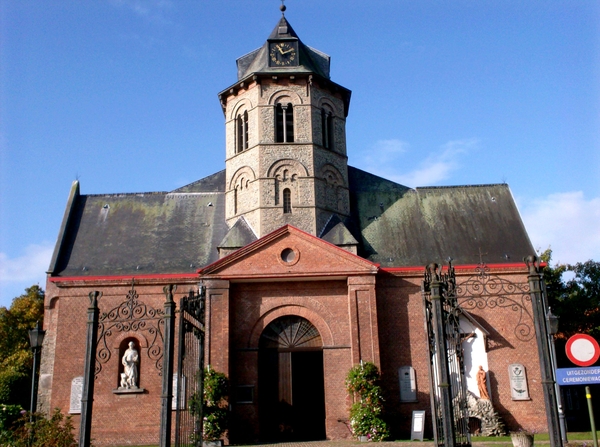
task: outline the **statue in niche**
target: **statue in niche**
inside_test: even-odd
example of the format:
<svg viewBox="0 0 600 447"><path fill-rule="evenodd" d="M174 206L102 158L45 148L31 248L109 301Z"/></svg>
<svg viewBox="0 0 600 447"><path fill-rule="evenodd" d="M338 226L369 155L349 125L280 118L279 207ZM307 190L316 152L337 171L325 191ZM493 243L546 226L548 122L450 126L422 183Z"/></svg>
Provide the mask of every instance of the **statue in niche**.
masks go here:
<svg viewBox="0 0 600 447"><path fill-rule="evenodd" d="M490 400L490 398L487 387L487 379L486 372L484 371L482 366L480 364L476 377L480 398Z"/></svg>
<svg viewBox="0 0 600 447"><path fill-rule="evenodd" d="M128 343L129 348L125 352L122 358L122 363L124 367L124 372L121 374L120 389L137 389L138 375L138 370L139 356L138 352L135 348L135 343L132 341Z"/></svg>

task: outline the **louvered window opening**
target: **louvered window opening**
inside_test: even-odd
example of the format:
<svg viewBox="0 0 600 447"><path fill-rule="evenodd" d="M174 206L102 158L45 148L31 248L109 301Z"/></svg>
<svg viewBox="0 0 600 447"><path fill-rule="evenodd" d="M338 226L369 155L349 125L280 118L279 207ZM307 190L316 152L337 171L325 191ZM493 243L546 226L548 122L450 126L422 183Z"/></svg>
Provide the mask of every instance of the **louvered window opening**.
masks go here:
<svg viewBox="0 0 600 447"><path fill-rule="evenodd" d="M237 146L237 151L238 153L248 149L248 114L246 110L243 114L238 115L236 122Z"/></svg>
<svg viewBox="0 0 600 447"><path fill-rule="evenodd" d="M324 148L329 149L333 149L333 118L332 113L324 109L321 110L322 132L322 144Z"/></svg>
<svg viewBox="0 0 600 447"><path fill-rule="evenodd" d="M281 143L289 143L294 142L294 131L293 108L292 103L286 104L277 104L276 109L276 142Z"/></svg>

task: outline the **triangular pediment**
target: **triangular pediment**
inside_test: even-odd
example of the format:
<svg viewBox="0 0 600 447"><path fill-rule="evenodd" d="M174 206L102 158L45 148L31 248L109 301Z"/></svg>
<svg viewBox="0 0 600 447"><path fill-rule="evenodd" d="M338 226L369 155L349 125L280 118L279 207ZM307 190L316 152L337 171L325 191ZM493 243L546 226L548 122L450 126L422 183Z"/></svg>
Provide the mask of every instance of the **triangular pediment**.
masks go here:
<svg viewBox="0 0 600 447"><path fill-rule="evenodd" d="M364 259L334 245L298 229L290 225L286 225L204 268L200 272L201 276L207 278L220 278L234 280L270 279L277 280L300 278L344 278L357 275L375 275L378 270L378 265Z"/></svg>

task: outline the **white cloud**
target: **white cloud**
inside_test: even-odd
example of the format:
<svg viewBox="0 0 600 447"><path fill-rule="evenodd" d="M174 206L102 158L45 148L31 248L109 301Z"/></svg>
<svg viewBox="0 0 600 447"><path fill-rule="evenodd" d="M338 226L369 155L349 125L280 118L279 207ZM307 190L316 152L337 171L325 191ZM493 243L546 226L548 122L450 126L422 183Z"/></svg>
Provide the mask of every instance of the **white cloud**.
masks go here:
<svg viewBox="0 0 600 447"><path fill-rule="evenodd" d="M402 156L409 148L409 144L400 140L381 140L377 142L369 155L363 158L363 165L367 170L383 177L410 187L423 186L433 186L450 177L451 173L461 167L459 160L461 156L476 147L479 140L474 138L459 140L453 140L441 146L439 152L431 153L416 169L402 174L398 174Z"/></svg>
<svg viewBox="0 0 600 447"><path fill-rule="evenodd" d="M23 293L25 287L28 287L34 284L38 284L45 288L46 275L45 273L48 269L54 246L52 243L46 242L39 244L32 244L26 247L23 254L17 257L11 258L5 253L0 253L0 288L2 292L0 298L0 305L3 305L13 298Z"/></svg>
<svg viewBox="0 0 600 447"><path fill-rule="evenodd" d="M15 258L10 258L4 253L0 253L0 281L18 281L33 280L41 278L45 278L45 273L49 266L50 261L54 248L54 244L47 242L40 244L31 244L26 247L23 255Z"/></svg>
<svg viewBox="0 0 600 447"><path fill-rule="evenodd" d="M524 203L522 199L518 200L524 222L534 247L543 251L550 247L553 252L553 262L571 263L582 262L592 259L600 262L600 197L586 199L582 191L556 193Z"/></svg>

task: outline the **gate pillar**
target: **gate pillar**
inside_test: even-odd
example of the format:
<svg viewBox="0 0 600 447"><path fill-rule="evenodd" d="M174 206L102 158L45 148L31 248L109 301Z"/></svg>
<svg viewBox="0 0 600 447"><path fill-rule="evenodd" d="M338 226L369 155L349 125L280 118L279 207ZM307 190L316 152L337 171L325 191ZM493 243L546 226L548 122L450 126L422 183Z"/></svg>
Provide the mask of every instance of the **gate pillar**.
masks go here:
<svg viewBox="0 0 600 447"><path fill-rule="evenodd" d="M91 430L94 388L95 369L96 363L98 325L99 315L98 299L102 296L102 292L94 291L89 293L90 305L87 310L88 319L87 326L86 357L84 367L84 380L81 403L81 414L79 440L79 447L89 447L91 443Z"/></svg>
<svg viewBox="0 0 600 447"><path fill-rule="evenodd" d="M546 325L546 315L547 311L545 301L542 275L539 270L540 266L539 259L533 255L528 257L524 260L529 270L528 278L532 305L533 315L539 358L542 385L545 403L547 420L550 441L551 447L558 447L562 446L558 413L555 385L550 354L550 348L548 342L548 331Z"/></svg>
<svg viewBox="0 0 600 447"><path fill-rule="evenodd" d="M164 305L164 314L163 318L164 324L164 353L163 362L162 391L161 402L162 400L160 427L160 432L159 447L170 447L171 443L171 434L172 422L171 413L173 393L173 371L174 347L175 303L173 299L173 292L177 287L173 285L168 285L163 288L166 297L166 301Z"/></svg>
<svg viewBox="0 0 600 447"><path fill-rule="evenodd" d="M446 336L442 296L444 284L440 280L434 268L431 268L433 279L430 284L433 324L433 332L436 349L435 350L435 360L439 382L437 384L438 390L431 390L435 393L438 393L440 401L442 426L445 447L455 447L454 417L452 405L452 400L450 384L450 376L448 360L448 353L446 343Z"/></svg>
<svg viewBox="0 0 600 447"><path fill-rule="evenodd" d="M229 366L229 343L230 321L230 282L226 280L204 280L203 282L206 288L206 354L207 364L228 376L230 375Z"/></svg>

